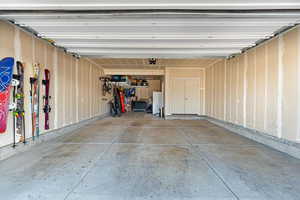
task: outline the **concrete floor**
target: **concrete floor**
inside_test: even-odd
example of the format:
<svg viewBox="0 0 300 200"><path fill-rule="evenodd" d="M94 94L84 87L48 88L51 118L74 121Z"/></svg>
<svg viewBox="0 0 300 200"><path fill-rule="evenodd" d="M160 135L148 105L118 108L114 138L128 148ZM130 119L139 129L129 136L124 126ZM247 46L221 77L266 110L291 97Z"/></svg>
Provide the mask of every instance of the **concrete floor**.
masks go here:
<svg viewBox="0 0 300 200"><path fill-rule="evenodd" d="M148 115L140 113L133 113L120 118L112 118L96 121L72 133L34 147L29 151L0 162L0 199L11 200L11 199L22 200L30 199L53 200L151 200L184 200L247 199L259 200L266 199L279 200L300 199L300 161L289 156L259 144L202 120L157 120Z"/></svg>

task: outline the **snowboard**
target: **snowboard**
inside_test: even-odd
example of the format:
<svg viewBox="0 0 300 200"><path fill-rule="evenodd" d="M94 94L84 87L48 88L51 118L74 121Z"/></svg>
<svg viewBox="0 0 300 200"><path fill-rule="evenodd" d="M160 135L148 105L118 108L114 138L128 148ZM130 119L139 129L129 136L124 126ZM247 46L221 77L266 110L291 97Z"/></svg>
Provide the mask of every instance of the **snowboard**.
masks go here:
<svg viewBox="0 0 300 200"><path fill-rule="evenodd" d="M9 57L2 59L0 62L0 133L4 133L6 131L7 125L7 119L9 108L10 95L12 76L13 74L14 58Z"/></svg>
<svg viewBox="0 0 300 200"><path fill-rule="evenodd" d="M49 130L49 113L51 112L51 108L49 104L49 101L51 97L50 94L50 71L47 69L45 69L44 72L44 77L43 83L45 90L45 95L43 97L44 103L43 110L45 114L45 122L44 126L45 130Z"/></svg>
<svg viewBox="0 0 300 200"><path fill-rule="evenodd" d="M16 106L13 110L14 122L14 145L16 141L17 141L25 143L26 138L25 131L25 120L24 101L24 65L19 61L18 60L16 64L17 68L17 74L14 74L13 78L18 80L18 85L14 87L14 102Z"/></svg>
<svg viewBox="0 0 300 200"><path fill-rule="evenodd" d="M113 89L113 101L111 103L111 110L112 116L116 117L114 116L116 116L120 117L121 115L120 106L121 108L120 103L120 97L118 91L118 90L115 86Z"/></svg>
<svg viewBox="0 0 300 200"><path fill-rule="evenodd" d="M126 112L125 107L125 100L124 95L122 90L120 90L119 93L120 97L121 111L123 113L125 113Z"/></svg>
<svg viewBox="0 0 300 200"><path fill-rule="evenodd" d="M36 135L38 138L39 134L39 98L40 94L39 90L40 88L39 84L40 74L40 68L39 64L35 64L34 66L33 64L33 77L30 78L30 88L31 106L32 125L32 138L34 139Z"/></svg>

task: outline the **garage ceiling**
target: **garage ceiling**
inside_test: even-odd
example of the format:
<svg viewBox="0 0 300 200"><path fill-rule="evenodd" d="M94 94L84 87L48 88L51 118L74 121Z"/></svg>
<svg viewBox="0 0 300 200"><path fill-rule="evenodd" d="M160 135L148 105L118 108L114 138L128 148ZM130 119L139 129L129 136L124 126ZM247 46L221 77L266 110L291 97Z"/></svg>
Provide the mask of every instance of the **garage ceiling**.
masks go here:
<svg viewBox="0 0 300 200"><path fill-rule="evenodd" d="M150 65L148 59L134 59L112 58L114 59L108 58L110 59L93 59L95 62L104 68L125 69L163 69L166 67L184 67L189 68L187 67L195 68L193 67L205 68L210 66L215 63L219 61L221 59L157 59L157 61L156 65Z"/></svg>
<svg viewBox="0 0 300 200"><path fill-rule="evenodd" d="M254 46L260 41L270 38L279 31L299 23L300 19L300 4L299 0L289 0L285 1L279 0L254 0L250 1L224 0L175 0L171 1L163 0L142 1L134 0L89 0L85 1L73 0L10 0L9 3L0 2L0 16L37 33L40 37L54 41L56 45L66 48L69 52L98 59L102 58L141 58L139 62L144 63L145 59L153 57L165 59L180 58L184 59L222 58L240 53L244 49ZM119 60L115 60L111 65L118 65ZM131 65L136 65L133 59Z"/></svg>
<svg viewBox="0 0 300 200"><path fill-rule="evenodd" d="M117 10L140 9L199 9L203 10L212 9L224 9L229 10L237 9L241 10L254 9L300 9L300 4L299 0L253 0L249 1L245 0L153 0L149 1L141 0L37 0L9 0L4 3L0 3L0 7L4 10L5 9L22 10L26 9L35 10L83 10Z"/></svg>

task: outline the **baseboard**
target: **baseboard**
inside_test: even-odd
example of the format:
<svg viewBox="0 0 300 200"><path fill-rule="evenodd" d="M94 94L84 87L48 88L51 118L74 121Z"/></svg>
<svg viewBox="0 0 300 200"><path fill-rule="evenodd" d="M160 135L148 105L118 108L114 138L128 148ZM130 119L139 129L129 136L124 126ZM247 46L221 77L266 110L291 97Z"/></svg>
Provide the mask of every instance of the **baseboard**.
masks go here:
<svg viewBox="0 0 300 200"><path fill-rule="evenodd" d="M237 125L232 123L217 119L211 117L205 116L205 119L211 122L212 123L231 131L235 133L248 138L257 142L265 145L294 157L300 159L300 143L290 141L285 139L279 138L278 138L267 133L243 127L244 126Z"/></svg>
<svg viewBox="0 0 300 200"><path fill-rule="evenodd" d="M35 139L29 138L27 139L26 144L19 143L16 147L12 148L12 144L1 147L0 148L0 160L3 160L8 158L18 153L26 151L32 147L43 142L48 141L63 135L70 133L75 130L84 126L85 125L97 120L98 120L102 119L110 115L107 113L101 115L72 124L56 129L42 133L39 137L35 137Z"/></svg>
<svg viewBox="0 0 300 200"><path fill-rule="evenodd" d="M200 115L188 115L180 114L176 114L174 115L169 115L165 116L165 119L168 120L201 120L206 119L206 116Z"/></svg>

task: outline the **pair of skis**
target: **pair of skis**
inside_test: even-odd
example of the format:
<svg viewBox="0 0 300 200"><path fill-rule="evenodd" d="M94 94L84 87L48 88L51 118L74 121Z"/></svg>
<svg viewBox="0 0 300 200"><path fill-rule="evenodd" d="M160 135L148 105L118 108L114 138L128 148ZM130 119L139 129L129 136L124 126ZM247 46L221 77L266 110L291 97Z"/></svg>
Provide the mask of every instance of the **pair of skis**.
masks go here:
<svg viewBox="0 0 300 200"><path fill-rule="evenodd" d="M13 114L13 127L14 131L13 138L13 147L17 146L16 145L16 141L23 142L24 144L26 143L25 126L25 120L24 99L24 67L22 63L18 61L17 62L17 74L13 74L13 102L11 110Z"/></svg>
<svg viewBox="0 0 300 200"><path fill-rule="evenodd" d="M17 74L13 74L14 62L15 62L14 58L8 57L0 61L0 133L4 133L7 127L7 123L8 111L13 111L13 126L14 130L13 137L13 148L16 144L16 135L20 137L19 141L25 143L26 141L25 129L24 102L24 93L23 89L24 79L24 70L23 66L21 62L17 62ZM13 87L13 103L9 105L11 87Z"/></svg>
<svg viewBox="0 0 300 200"><path fill-rule="evenodd" d="M13 140L13 146L15 147L17 141L16 136L20 138L19 141L20 142L26 143L25 126L24 96L24 67L22 63L18 61L17 64L17 74L13 74L14 58L9 57L4 59L0 61L0 133L5 133L7 126L7 121L8 111L11 110L13 114L13 127L14 131ZM34 65L34 77L30 78L30 82L31 88L30 92L32 113L32 132L33 140L35 136L39 136L39 65ZM48 130L49 128L49 113L51 109L49 105L49 100L51 97L49 96L50 78L50 71L47 69L45 69L45 80L42 82L45 87L44 105L43 109L45 113L45 129ZM11 87L13 87L13 102L10 106L10 95Z"/></svg>
<svg viewBox="0 0 300 200"><path fill-rule="evenodd" d="M31 102L32 122L32 138L34 139L36 135L38 137L40 133L39 132L39 104L40 92L39 94L40 88L39 82L40 76L40 66L37 64L33 66L34 76L30 78L30 96ZM45 124L44 126L45 130L49 130L49 113L51 112L51 108L49 103L50 97L51 99L50 92L50 71L47 69L44 70L45 75L45 79L41 82L44 86L45 90L45 94L43 97L44 106L43 104L43 110L45 114Z"/></svg>

